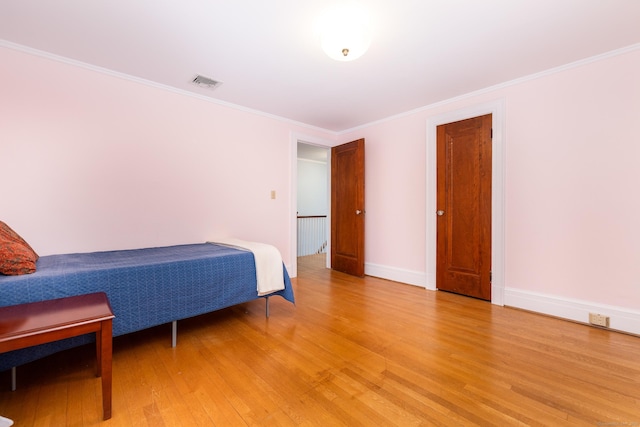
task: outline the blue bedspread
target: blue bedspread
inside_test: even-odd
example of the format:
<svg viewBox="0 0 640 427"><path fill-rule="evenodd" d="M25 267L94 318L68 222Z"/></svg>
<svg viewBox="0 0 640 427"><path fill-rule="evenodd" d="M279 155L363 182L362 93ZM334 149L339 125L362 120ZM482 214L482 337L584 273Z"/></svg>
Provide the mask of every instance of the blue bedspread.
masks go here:
<svg viewBox="0 0 640 427"><path fill-rule="evenodd" d="M36 273L19 276L0 276L0 307L101 291L106 293L114 311L113 332L116 336L206 313L259 298L257 292L255 262L252 253L225 246L205 243L155 248L43 256L38 260ZM0 371L32 361L58 351L88 342L93 338L84 336L0 355ZM284 268L285 289L270 295L279 295L293 303L294 297L288 273Z"/></svg>

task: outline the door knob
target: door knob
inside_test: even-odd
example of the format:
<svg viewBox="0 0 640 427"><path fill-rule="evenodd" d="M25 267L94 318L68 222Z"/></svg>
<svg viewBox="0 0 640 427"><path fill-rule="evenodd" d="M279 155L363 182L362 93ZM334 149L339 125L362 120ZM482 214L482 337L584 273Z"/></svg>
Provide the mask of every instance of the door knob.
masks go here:
<svg viewBox="0 0 640 427"><path fill-rule="evenodd" d="M439 216L443 216L445 212L443 211L445 210L439 210L435 213Z"/></svg>
<svg viewBox="0 0 640 427"><path fill-rule="evenodd" d="M360 215L362 213L361 210L356 210L356 215Z"/></svg>

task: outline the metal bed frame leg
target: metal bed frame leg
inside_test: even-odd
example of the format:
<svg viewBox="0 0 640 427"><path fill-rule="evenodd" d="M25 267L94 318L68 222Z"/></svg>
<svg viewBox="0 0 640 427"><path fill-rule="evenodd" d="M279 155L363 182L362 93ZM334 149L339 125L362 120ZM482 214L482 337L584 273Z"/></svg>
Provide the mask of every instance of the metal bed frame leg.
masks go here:
<svg viewBox="0 0 640 427"><path fill-rule="evenodd" d="M174 320L172 323L172 348L175 348L177 344L177 320Z"/></svg>
<svg viewBox="0 0 640 427"><path fill-rule="evenodd" d="M17 387L17 369L15 366L11 368L11 391L15 391Z"/></svg>
<svg viewBox="0 0 640 427"><path fill-rule="evenodd" d="M174 349L177 345L177 320L172 321L172 346ZM266 306L265 311L266 309L266 317L268 318L270 314L269 307L269 296L265 297Z"/></svg>

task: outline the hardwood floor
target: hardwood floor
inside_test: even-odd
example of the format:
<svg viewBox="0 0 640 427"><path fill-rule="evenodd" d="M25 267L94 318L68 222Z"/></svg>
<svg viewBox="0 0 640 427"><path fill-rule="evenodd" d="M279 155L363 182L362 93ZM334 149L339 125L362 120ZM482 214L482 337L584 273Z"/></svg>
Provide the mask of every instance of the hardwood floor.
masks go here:
<svg viewBox="0 0 640 427"><path fill-rule="evenodd" d="M115 338L113 360L113 419L102 422L100 380L94 377L93 347L85 345L18 368L18 391L9 392L9 372L0 373L0 414L14 420L16 426L265 426L333 426L412 426L513 426L520 425L543 426L640 426L640 338L503 307L497 307L482 301L369 277L357 278L311 266L301 260L295 284L296 307L279 298L272 298L270 319L264 316L264 302L256 301L178 323L178 348L170 348L170 325Z"/></svg>

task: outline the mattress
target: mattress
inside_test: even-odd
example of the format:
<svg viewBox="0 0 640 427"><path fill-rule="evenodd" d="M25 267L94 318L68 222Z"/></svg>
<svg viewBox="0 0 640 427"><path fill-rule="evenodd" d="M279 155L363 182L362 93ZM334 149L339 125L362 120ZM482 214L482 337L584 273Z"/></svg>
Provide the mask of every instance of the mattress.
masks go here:
<svg viewBox="0 0 640 427"><path fill-rule="evenodd" d="M113 335L116 336L225 308L259 298L257 291L255 261L252 253L226 246L204 243L198 244L127 250L43 256L37 261L37 271L33 274L18 276L0 276L0 307L95 292L106 292L115 316L113 322ZM91 341L92 337L85 336L8 353L0 354L0 371L28 362L60 350ZM285 267L283 276L285 288L270 295L279 295L294 304L294 296L289 277Z"/></svg>

